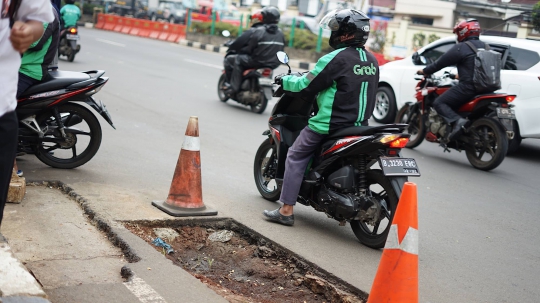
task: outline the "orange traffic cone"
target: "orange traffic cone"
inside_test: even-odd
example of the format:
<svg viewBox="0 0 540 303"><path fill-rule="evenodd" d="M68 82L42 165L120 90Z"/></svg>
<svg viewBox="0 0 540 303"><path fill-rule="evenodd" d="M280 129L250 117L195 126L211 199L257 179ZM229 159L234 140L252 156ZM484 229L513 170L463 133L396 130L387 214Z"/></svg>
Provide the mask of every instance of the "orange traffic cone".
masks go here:
<svg viewBox="0 0 540 303"><path fill-rule="evenodd" d="M368 303L399 303L417 303L419 299L418 294L418 230L417 191L416 184L410 182L406 182L403 189L397 208L382 255L372 288L368 298Z"/></svg>
<svg viewBox="0 0 540 303"><path fill-rule="evenodd" d="M170 215L178 217L193 216L206 216L217 215L217 211L212 210L205 207L202 200L201 166L200 155L200 146L198 122L198 117L192 116L189 120L185 135L185 139L182 146L179 156L171 185L169 194L166 201L153 201L151 204Z"/></svg>

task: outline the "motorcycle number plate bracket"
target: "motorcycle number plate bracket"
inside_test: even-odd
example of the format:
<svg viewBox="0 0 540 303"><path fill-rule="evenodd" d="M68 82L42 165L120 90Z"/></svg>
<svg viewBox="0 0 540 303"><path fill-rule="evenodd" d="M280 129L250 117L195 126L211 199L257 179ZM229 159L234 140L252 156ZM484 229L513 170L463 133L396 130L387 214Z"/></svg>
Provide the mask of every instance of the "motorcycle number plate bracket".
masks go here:
<svg viewBox="0 0 540 303"><path fill-rule="evenodd" d="M393 177L398 176L420 176L419 168L414 158L409 158L384 157L383 157L379 157L379 164L385 176Z"/></svg>
<svg viewBox="0 0 540 303"><path fill-rule="evenodd" d="M505 119L515 119L515 113L513 109L507 108L503 108L499 107L495 110L497 110L497 114L498 118Z"/></svg>
<svg viewBox="0 0 540 303"><path fill-rule="evenodd" d="M66 37L67 39L72 40L79 40L79 36L77 35L67 34Z"/></svg>

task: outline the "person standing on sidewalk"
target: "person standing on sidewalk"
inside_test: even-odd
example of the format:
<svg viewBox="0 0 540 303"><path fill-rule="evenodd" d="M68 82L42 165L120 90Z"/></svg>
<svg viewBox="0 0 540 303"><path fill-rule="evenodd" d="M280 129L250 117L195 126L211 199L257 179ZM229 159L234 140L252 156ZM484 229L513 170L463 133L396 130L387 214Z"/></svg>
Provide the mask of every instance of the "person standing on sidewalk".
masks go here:
<svg viewBox="0 0 540 303"><path fill-rule="evenodd" d="M43 22L53 22L54 18L51 5L49 0L0 0L0 82L0 226L3 218L3 212L7 197L16 151L18 131L18 123L15 109L17 104L16 95L19 69L21 61L21 54L25 52L33 42L39 39L44 31Z"/></svg>
<svg viewBox="0 0 540 303"><path fill-rule="evenodd" d="M375 96L379 80L379 67L375 56L367 51L364 46L368 38L370 30L369 18L362 12L354 9L346 9L329 12L320 22L321 27L332 31L329 43L335 50L319 59L314 69L300 77L292 75L279 75L274 79L277 84L281 83L284 90L292 94L299 94L303 96L317 96L318 113L309 120L308 125L301 132L288 151L285 166L285 170L280 199L284 206L271 211L266 210L262 213L271 221L290 226L294 224L293 208L296 203L306 168L313 154L328 135L342 128L367 125L373 111L375 103Z"/></svg>

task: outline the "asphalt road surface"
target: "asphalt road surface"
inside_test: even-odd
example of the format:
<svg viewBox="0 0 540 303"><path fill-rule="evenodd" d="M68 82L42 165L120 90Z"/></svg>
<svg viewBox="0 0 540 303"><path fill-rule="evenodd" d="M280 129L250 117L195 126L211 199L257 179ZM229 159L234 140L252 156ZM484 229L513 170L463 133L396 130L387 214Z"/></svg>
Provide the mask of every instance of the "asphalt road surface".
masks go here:
<svg viewBox="0 0 540 303"><path fill-rule="evenodd" d="M152 199L164 199L167 195L189 116L199 116L204 201L206 205L217 209L222 216L229 216L253 228L362 290L369 293L382 251L366 248L357 241L349 226L341 227L323 214L301 205L295 209L296 223L292 228L266 222L261 214L264 209L274 209L279 205L261 199L253 180L253 158L259 145L265 138L261 134L265 130L272 103L263 115L251 113L248 108L231 102L223 103L217 99L216 84L221 72L222 55L169 43L98 30L80 29L82 49L73 63L60 60L60 69L77 71L104 68L111 81L97 95L107 106L118 130L114 130L100 117L104 139L98 154L87 164L77 169L63 170L49 168L30 155L19 158L27 179L62 180L90 199L101 191L107 191L111 204L128 194L140 196L127 211L134 212L143 205L147 207ZM540 295L539 280L540 264L539 241L540 226L537 219L540 215L538 176L540 169L540 140L528 139L517 154L508 158L494 171L484 172L472 168L462 152L444 153L438 146L425 142L417 149L404 151L405 156L416 158L423 177L410 179L418 185L419 209L419 238L420 302L537 302Z"/></svg>

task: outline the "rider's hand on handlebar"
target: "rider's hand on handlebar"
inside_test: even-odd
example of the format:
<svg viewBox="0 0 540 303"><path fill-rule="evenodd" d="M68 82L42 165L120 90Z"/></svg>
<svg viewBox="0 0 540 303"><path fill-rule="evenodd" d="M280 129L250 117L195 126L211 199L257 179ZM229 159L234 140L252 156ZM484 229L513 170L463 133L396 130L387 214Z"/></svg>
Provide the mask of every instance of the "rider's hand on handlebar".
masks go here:
<svg viewBox="0 0 540 303"><path fill-rule="evenodd" d="M281 73L283 74L280 74L276 76L275 75L274 82L275 84L282 85L282 78L288 74L285 73Z"/></svg>
<svg viewBox="0 0 540 303"><path fill-rule="evenodd" d="M418 75L425 75L424 71L423 70L419 70L415 73Z"/></svg>

